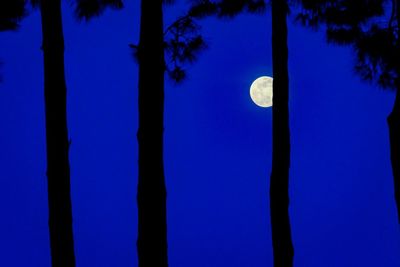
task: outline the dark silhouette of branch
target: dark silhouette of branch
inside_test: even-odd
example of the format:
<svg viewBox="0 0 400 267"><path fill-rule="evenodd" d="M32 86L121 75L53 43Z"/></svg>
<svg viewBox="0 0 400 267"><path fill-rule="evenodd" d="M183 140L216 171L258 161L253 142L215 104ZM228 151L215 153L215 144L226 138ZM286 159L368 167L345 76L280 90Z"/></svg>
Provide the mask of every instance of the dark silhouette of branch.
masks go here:
<svg viewBox="0 0 400 267"><path fill-rule="evenodd" d="M121 9L124 7L123 2L122 0L77 0L75 3L75 15L76 15L78 19L82 19L87 21L95 17L97 17L101 15L107 8L117 9Z"/></svg>
<svg viewBox="0 0 400 267"><path fill-rule="evenodd" d="M0 3L0 32L5 31L13 31L18 29L20 21L25 17L26 13L26 0L2 0ZM0 72L0 84L2 81L2 76ZM3 64L0 60L0 69Z"/></svg>
<svg viewBox="0 0 400 267"><path fill-rule="evenodd" d="M186 15L179 18L164 31L164 42L165 50L168 60L166 63L166 70L170 78L174 81L178 83L184 80L186 76L186 72L183 66L187 64L191 64L195 62L200 52L204 50L207 46L203 38L200 33L200 27L190 15Z"/></svg>
<svg viewBox="0 0 400 267"><path fill-rule="evenodd" d="M4 0L0 1L0 33L1 31L12 30L16 30L19 26L19 22L24 18L27 13L26 8L26 0Z"/></svg>
<svg viewBox="0 0 400 267"><path fill-rule="evenodd" d="M389 131L391 160L394 182L394 188L399 224L400 222L400 99L399 95L400 87L400 0L390 0L391 7L389 18L385 17L385 5L390 1L380 0L343 0L339 1L327 0L302 0L303 8L303 12L299 17L303 25L314 27L319 24L326 24L328 41L332 43L351 46L356 54L355 71L362 79L386 89L391 89L396 91L396 97L392 112L388 116L388 123ZM381 22L386 19L386 23Z"/></svg>

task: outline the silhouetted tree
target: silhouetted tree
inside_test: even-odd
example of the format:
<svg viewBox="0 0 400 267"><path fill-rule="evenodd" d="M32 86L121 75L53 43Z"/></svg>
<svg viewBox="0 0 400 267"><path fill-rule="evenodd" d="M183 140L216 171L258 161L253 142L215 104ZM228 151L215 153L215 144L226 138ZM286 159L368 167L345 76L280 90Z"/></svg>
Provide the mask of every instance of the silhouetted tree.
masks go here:
<svg viewBox="0 0 400 267"><path fill-rule="evenodd" d="M288 64L287 29L287 23L288 5L286 0L272 0L272 39L273 61L273 104L272 108L273 116L273 140L272 163L272 169L270 181L270 207L271 217L272 235L274 254L274 267L280 267L293 266L293 262L294 250L291 237L291 231L289 213L289 179L290 157L290 140L289 117L289 87Z"/></svg>
<svg viewBox="0 0 400 267"><path fill-rule="evenodd" d="M197 33L197 28L191 16L187 15L180 18L164 31L163 12L163 0L146 1L141 0L140 40L138 46L131 45L139 65L139 126L137 134L139 149L139 166L137 195L138 213L138 233L137 246L139 267L168 267L167 242L166 192L163 155L164 107L164 75L167 70L171 78L178 82L184 79L185 73L182 65L188 61L193 61L197 52L204 47L203 39ZM172 58L170 65L165 62L165 52Z"/></svg>
<svg viewBox="0 0 400 267"><path fill-rule="evenodd" d="M163 124L164 100L164 70L165 72L163 25L163 0L157 0L151 1L141 0L140 40L137 53L139 65L139 127L137 135L139 150L139 170L137 196L138 210L138 235L137 244L139 267L168 267L167 248L166 198L163 158L163 134L164 128Z"/></svg>
<svg viewBox="0 0 400 267"><path fill-rule="evenodd" d="M396 95L394 105L392 111L387 119L388 123L391 149L391 161L394 180L394 189L397 208L398 220L400 224L400 0L395 0L393 6L395 11L391 14L395 14L397 23L394 32L392 29L393 25L389 25L389 30L392 30L392 36L389 40L396 38L394 42L391 42L393 49L387 51L385 52L391 51L385 63L389 70L385 72L391 74L393 82L393 86L396 91Z"/></svg>
<svg viewBox="0 0 400 267"><path fill-rule="evenodd" d="M272 8L272 37L273 59L273 93L274 97L273 102L273 139L272 170L270 180L270 207L274 261L274 267L288 267L293 265L293 261L294 251L291 236L291 231L289 213L289 193L290 141L289 116L288 100L289 96L288 59L287 36L287 25L288 5L286 0L271 0ZM232 17L244 11L253 12L259 12L264 10L266 5L265 1L255 0L245 1L224 0L213 2L216 14L220 17ZM212 5L209 4L207 9L212 11ZM205 6L203 9L207 10Z"/></svg>
<svg viewBox="0 0 400 267"><path fill-rule="evenodd" d="M288 59L287 36L287 25L288 5L286 0L271 0L272 8L272 30L273 66L273 93L274 97L273 102L273 139L272 170L270 180L270 206L273 250L274 252L274 267L281 267L292 266L294 251L291 238L291 233L289 213L289 197L288 193L289 187L290 145L289 116L288 99L289 101ZM259 0L222 0L220 1L203 1L213 3L215 8L209 3L207 7L203 7L203 10L213 10L220 17L232 17L244 11L253 13L263 11L266 6L265 1Z"/></svg>
<svg viewBox="0 0 400 267"><path fill-rule="evenodd" d="M64 66L64 42L61 12L61 0L40 0L40 7L42 22L42 33L43 39L42 46L44 57L44 83L46 130L47 159L48 200L49 208L49 223L52 266L75 266L75 260L72 223L72 212L70 190L69 143L68 136L66 102L67 104L66 88Z"/></svg>
<svg viewBox="0 0 400 267"><path fill-rule="evenodd" d="M326 32L328 41L333 43L352 46L357 56L357 61L355 64L355 70L364 80L372 82L383 88L388 88L396 91L396 95L393 109L387 118L389 130L391 161L394 180L394 191L397 209L398 219L400 224L400 95L400 0L343 0L339 1L327 0L302 0L303 7L303 11L298 17L301 22L305 25L317 28L321 24L326 24ZM385 6L389 14L385 16ZM386 17L386 20L381 18Z"/></svg>
<svg viewBox="0 0 400 267"><path fill-rule="evenodd" d="M289 91L288 62L287 33L287 16L289 10L287 0L271 0L272 8L272 37L273 59L273 93L274 97L273 102L273 139L272 170L270 180L270 206L273 250L274 252L274 267L280 267L293 266L293 261L294 251L291 236L291 231L289 213L289 183L290 149L289 108L288 109ZM266 5L265 1L259 0L231 0L211 1L205 0L197 2L202 4L192 11L201 15L208 14L215 14L219 17L232 17L244 11L253 12L259 12L264 10Z"/></svg>
<svg viewBox="0 0 400 267"><path fill-rule="evenodd" d="M71 199L70 188L69 148L70 144L68 137L67 118L67 91L65 79L64 60L64 41L62 21L62 13L61 0L36 0L32 3L39 6L41 15L43 40L42 47L44 58L44 82L47 160L48 199L49 209L49 223L52 266L57 267L71 267L75 266L75 258L73 236ZM76 13L79 18L88 18L93 15L98 15L100 11L109 5L120 7L122 3L118 0L114 1L96 0L76 0Z"/></svg>
<svg viewBox="0 0 400 267"><path fill-rule="evenodd" d="M387 119L389 132L390 147L392 171L394 180L394 191L397 209L398 221L400 224L400 94L400 15L400 0L393 0L391 6L392 10L391 14L386 23L378 22L372 22L368 30L360 32L355 41L355 48L357 55L357 61L355 69L361 76L365 80L374 82L383 88L394 89L396 94L393 108Z"/></svg>
<svg viewBox="0 0 400 267"><path fill-rule="evenodd" d="M198 32L199 28L195 20L213 14L225 15L220 5L210 1L191 1L188 13L178 19L164 30L163 13L163 2L174 2L159 0L151 1L141 0L140 42L138 46L131 45L139 64L139 127L137 135L139 147L139 170L137 200L138 206L138 233L137 248L140 267L168 267L167 246L166 191L164 170L163 153L164 109L164 76L165 71L173 81L180 82L186 77L186 72L182 65L194 62L198 53L206 47L202 37ZM249 6L248 2L256 1L236 1L243 2L242 7ZM221 1L226 4L231 1ZM168 56L168 62L164 59Z"/></svg>

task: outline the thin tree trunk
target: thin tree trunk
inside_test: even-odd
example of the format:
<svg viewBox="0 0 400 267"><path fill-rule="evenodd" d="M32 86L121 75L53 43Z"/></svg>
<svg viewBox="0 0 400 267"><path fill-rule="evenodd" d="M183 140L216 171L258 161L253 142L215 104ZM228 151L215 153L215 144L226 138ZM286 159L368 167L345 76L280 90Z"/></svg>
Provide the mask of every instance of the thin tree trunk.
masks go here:
<svg viewBox="0 0 400 267"><path fill-rule="evenodd" d="M163 39L163 23L162 0L141 0L141 17L139 51L139 127L137 136L139 148L139 170L137 200L138 206L138 237L137 244L139 267L168 267L167 246L166 196L163 160L163 142L164 84L164 75L165 69Z"/></svg>
<svg viewBox="0 0 400 267"><path fill-rule="evenodd" d="M291 231L289 215L289 178L290 154L289 107L288 109L289 91L287 33L287 20L288 7L286 1L280 0L272 0L272 38L273 60L273 140L272 167L272 171L270 179L270 205L274 262L274 267L286 267L293 266L293 261L294 251L291 238Z"/></svg>
<svg viewBox="0 0 400 267"><path fill-rule="evenodd" d="M396 92L396 97L393 109L389 116L387 120L388 122L390 146L391 160L392 170L394 181L394 187L395 199L397 208L397 212L399 223L400 225L400 91L399 93L400 88L398 88Z"/></svg>
<svg viewBox="0 0 400 267"><path fill-rule="evenodd" d="M52 263L52 267L71 267L75 266L75 261L72 222L72 213L70 189L69 146L67 126L66 101L66 88L64 66L64 46L61 9L61 0L41 0L40 4L42 24L44 63L44 83L45 105L47 154L48 203L49 201L49 220L50 240Z"/></svg>

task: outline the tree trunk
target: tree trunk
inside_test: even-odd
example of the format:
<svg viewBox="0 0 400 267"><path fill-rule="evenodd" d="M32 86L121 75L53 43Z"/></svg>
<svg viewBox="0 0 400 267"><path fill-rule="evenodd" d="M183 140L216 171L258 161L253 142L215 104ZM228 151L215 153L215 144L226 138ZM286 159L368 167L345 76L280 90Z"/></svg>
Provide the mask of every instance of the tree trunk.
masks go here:
<svg viewBox="0 0 400 267"><path fill-rule="evenodd" d="M392 111L389 115L387 119L389 131L390 150L391 156L391 160L392 170L394 181L394 192L397 210L398 221L400 225L400 94L400 78L397 78L396 83L396 96L394 106ZM396 13L397 24L400 25L400 0L396 0L392 3ZM400 40L398 39L397 44L398 50L400 47ZM397 26L398 34L400 34L400 28Z"/></svg>
<svg viewBox="0 0 400 267"><path fill-rule="evenodd" d="M49 201L49 220L50 240L52 264L53 267L71 267L75 266L75 261L72 222L72 212L70 190L69 145L67 125L66 102L66 88L64 66L64 46L61 9L61 0L41 0L40 5L42 22L42 26L44 63L44 83L45 105L47 154L48 203Z"/></svg>
<svg viewBox="0 0 400 267"><path fill-rule="evenodd" d="M141 0L141 17L139 51L139 127L137 135L139 150L139 170L137 199L138 209L138 235L137 246L139 267L168 267L167 246L166 196L163 159L163 142L164 84L164 75L165 69L163 39L163 23L162 0L151 1Z"/></svg>
<svg viewBox="0 0 400 267"><path fill-rule="evenodd" d="M284 267L293 266L293 261L294 251L291 238L291 231L289 215L289 178L290 156L290 139L288 99L289 101L288 60L287 35L287 19L288 7L286 1L280 0L272 0L272 38L273 60L273 139L272 166L272 170L270 180L270 205L274 262L274 267Z"/></svg>
<svg viewBox="0 0 400 267"><path fill-rule="evenodd" d="M399 93L400 88L398 88L396 92L396 97L394 106L392 111L387 120L388 122L389 134L390 142L391 162L394 181L394 191L396 204L397 208L397 212L399 223L400 225L400 97Z"/></svg>

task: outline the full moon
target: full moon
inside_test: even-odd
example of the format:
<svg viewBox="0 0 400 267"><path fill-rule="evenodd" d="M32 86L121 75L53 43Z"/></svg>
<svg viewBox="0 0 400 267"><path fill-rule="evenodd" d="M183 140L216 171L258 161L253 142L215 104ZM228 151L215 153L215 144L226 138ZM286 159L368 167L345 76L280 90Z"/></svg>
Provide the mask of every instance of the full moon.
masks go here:
<svg viewBox="0 0 400 267"><path fill-rule="evenodd" d="M252 84L250 88L250 94L251 98L255 104L261 107L267 108L272 106L273 90L272 91L273 81L273 77L263 76L261 77L256 79Z"/></svg>

